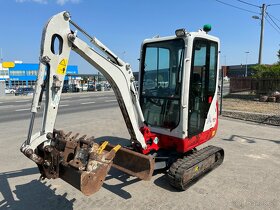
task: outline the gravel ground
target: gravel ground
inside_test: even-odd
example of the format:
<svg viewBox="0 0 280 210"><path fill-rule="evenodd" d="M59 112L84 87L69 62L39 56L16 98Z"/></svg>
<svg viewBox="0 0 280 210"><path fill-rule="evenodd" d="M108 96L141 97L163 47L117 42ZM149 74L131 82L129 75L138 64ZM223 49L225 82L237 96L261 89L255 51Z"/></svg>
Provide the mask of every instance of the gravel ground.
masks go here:
<svg viewBox="0 0 280 210"><path fill-rule="evenodd" d="M223 109L226 110L232 110L249 112L260 113L272 115L280 115L280 103L262 102L243 99L225 98L223 101Z"/></svg>
<svg viewBox="0 0 280 210"><path fill-rule="evenodd" d="M253 95L246 95L242 94L238 95L239 94L234 94L223 98L223 100L222 115L228 117L256 122L261 123L273 125L279 125L280 127L280 103L263 102L259 102L257 97Z"/></svg>

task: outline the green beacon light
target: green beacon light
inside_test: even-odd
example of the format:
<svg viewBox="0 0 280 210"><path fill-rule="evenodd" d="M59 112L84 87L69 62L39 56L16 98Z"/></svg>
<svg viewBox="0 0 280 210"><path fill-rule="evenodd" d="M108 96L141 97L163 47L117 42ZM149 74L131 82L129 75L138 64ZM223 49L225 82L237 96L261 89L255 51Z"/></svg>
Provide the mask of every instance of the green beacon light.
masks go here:
<svg viewBox="0 0 280 210"><path fill-rule="evenodd" d="M203 32L204 30L207 34L210 30L211 32L211 25L209 24L205 24L203 27Z"/></svg>

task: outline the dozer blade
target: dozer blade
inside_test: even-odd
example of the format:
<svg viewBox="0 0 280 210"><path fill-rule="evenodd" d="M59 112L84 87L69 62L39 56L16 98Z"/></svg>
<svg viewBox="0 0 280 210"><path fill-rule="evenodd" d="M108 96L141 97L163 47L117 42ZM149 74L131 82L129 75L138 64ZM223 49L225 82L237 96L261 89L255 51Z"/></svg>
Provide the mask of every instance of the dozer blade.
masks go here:
<svg viewBox="0 0 280 210"><path fill-rule="evenodd" d="M128 174L140 178L138 179L146 180L150 180L153 174L154 169L155 165L155 160L152 156L144 155L140 153L124 148L120 148L116 154L113 160L113 167ZM110 151L115 146L108 144L105 150Z"/></svg>

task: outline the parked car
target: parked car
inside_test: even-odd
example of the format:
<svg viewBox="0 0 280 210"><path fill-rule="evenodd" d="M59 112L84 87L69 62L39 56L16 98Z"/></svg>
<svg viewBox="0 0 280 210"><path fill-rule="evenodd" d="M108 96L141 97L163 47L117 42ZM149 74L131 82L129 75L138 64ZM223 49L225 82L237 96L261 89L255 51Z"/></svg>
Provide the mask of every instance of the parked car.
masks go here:
<svg viewBox="0 0 280 210"><path fill-rule="evenodd" d="M110 88L112 88L110 84L105 84L105 90L109 90L108 91L112 89Z"/></svg>
<svg viewBox="0 0 280 210"><path fill-rule="evenodd" d="M95 85L89 85L87 91L95 91L96 89Z"/></svg>
<svg viewBox="0 0 280 210"><path fill-rule="evenodd" d="M18 95L28 95L33 94L34 90L35 89L28 87L24 87L26 88L18 88L15 92L16 97Z"/></svg>
<svg viewBox="0 0 280 210"><path fill-rule="evenodd" d="M97 92L98 91L102 91L102 88L104 91L104 84L97 84L96 87Z"/></svg>
<svg viewBox="0 0 280 210"><path fill-rule="evenodd" d="M73 92L79 92L79 89L76 84L72 84L68 85L70 84L65 84L62 89L62 93Z"/></svg>
<svg viewBox="0 0 280 210"><path fill-rule="evenodd" d="M84 84L82 84L81 89L82 87L82 91L87 91L88 89L88 84L86 83Z"/></svg>
<svg viewBox="0 0 280 210"><path fill-rule="evenodd" d="M14 94L15 93L15 89L11 88L5 88L5 94Z"/></svg>
<svg viewBox="0 0 280 210"><path fill-rule="evenodd" d="M89 90L88 89L88 84L86 83L84 84L78 84L77 87L78 88L80 92L85 91Z"/></svg>
<svg viewBox="0 0 280 210"><path fill-rule="evenodd" d="M111 90L111 85L110 84L98 83L100 84L96 84L96 90L99 91L107 91Z"/></svg>
<svg viewBox="0 0 280 210"><path fill-rule="evenodd" d="M79 92L80 91L76 84L71 84L69 87L70 92Z"/></svg>
<svg viewBox="0 0 280 210"><path fill-rule="evenodd" d="M62 93L66 93L69 92L69 85L63 85L62 92Z"/></svg>

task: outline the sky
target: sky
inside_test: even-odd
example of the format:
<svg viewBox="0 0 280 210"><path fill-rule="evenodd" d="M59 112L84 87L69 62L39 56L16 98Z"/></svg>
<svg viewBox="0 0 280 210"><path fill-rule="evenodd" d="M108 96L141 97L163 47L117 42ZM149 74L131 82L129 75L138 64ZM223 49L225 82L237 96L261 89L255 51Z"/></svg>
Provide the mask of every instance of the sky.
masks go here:
<svg viewBox="0 0 280 210"><path fill-rule="evenodd" d="M131 64L133 71L138 71L138 61L141 44L144 39L153 37L157 35L164 36L174 35L177 28L184 28L189 32L199 30L205 24L212 24L212 30L209 34L219 37L221 42L221 58L220 65L238 65L247 63L253 64L258 62L260 34L260 20L252 19L254 15L260 15L261 10L257 6L273 4L267 10L264 28L263 53L263 63L270 64L277 62L277 52L280 48L280 0L178 0L174 1L168 0L0 0L0 47L3 61L12 61L19 60L25 63L38 63L42 30L47 21L54 15L63 11L69 11L73 20L91 35L96 37L112 51L126 62ZM97 73L94 69L81 58L72 51L69 64L78 65L79 73Z"/></svg>

